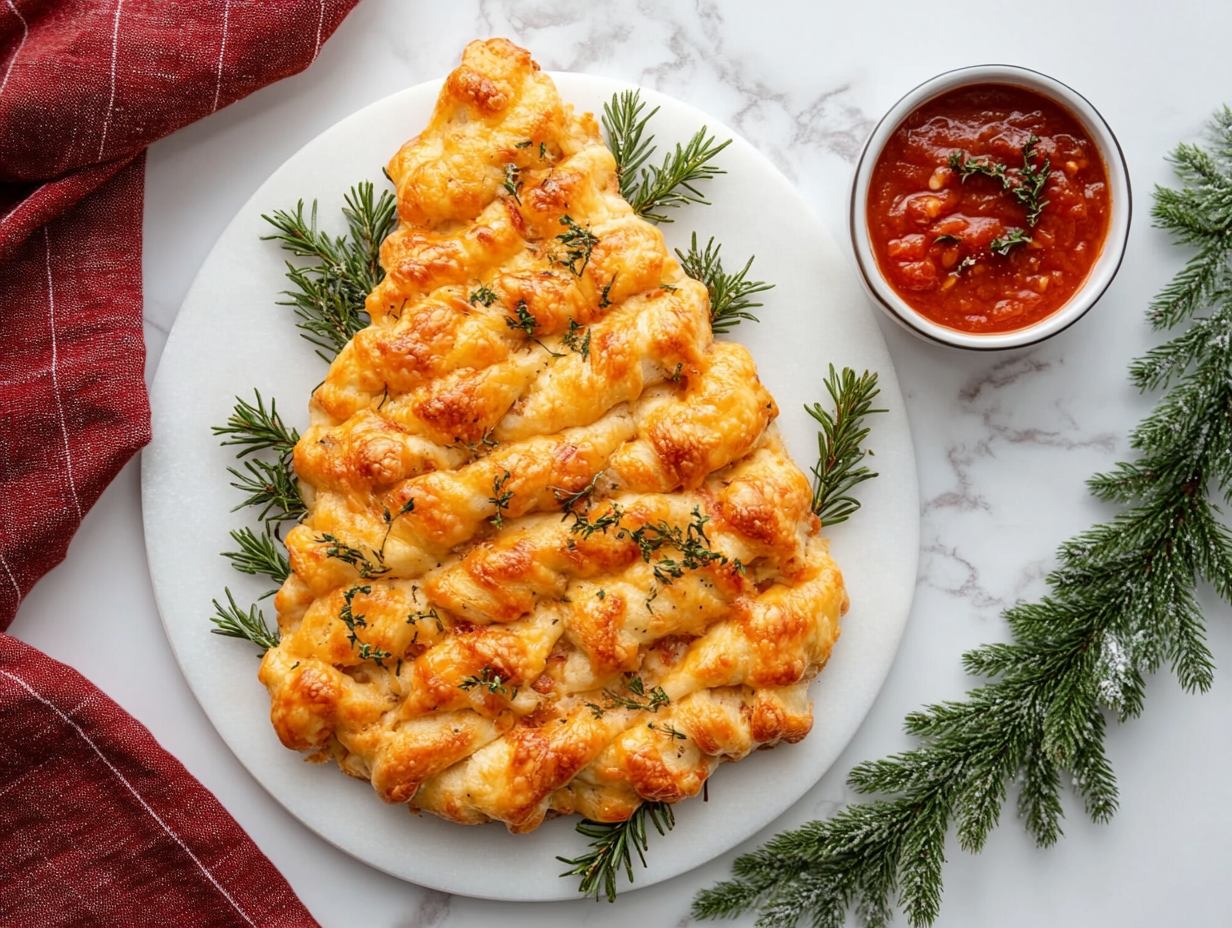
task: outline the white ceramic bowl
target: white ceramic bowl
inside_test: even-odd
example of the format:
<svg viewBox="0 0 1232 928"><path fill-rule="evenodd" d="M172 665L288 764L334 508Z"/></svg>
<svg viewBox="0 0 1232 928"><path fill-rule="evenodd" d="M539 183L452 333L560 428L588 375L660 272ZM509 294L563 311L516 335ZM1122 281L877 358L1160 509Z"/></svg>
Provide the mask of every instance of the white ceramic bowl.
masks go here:
<svg viewBox="0 0 1232 928"><path fill-rule="evenodd" d="M995 350L1021 347L1042 341L1074 324L1101 297L1117 273L1124 254L1131 218L1131 192L1128 171L1119 143L1101 115L1085 98L1058 80L1028 69L1005 65L982 65L945 72L912 89L882 118L867 141L858 162L851 196L850 227L855 254L867 289L883 309L898 323L925 340L973 350ZM1060 310L1032 325L1011 331L983 334L963 332L934 323L913 309L885 280L871 247L867 220L867 201L872 171L887 141L904 119L927 101L954 89L981 84L1009 85L1029 89L1061 105L1077 118L1097 147L1106 167L1110 188L1111 215L1103 249L1083 284Z"/></svg>

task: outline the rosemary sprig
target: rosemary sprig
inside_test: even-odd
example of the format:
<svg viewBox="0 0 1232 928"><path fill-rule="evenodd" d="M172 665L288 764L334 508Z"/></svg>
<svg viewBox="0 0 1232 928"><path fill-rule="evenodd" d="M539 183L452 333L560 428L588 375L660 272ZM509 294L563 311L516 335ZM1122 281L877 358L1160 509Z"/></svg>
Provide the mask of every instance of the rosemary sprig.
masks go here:
<svg viewBox="0 0 1232 928"><path fill-rule="evenodd" d="M732 141L717 142L703 125L683 148L678 142L673 151L664 156L661 166L643 167L656 150L652 135L644 137L648 121L657 113L658 107L642 118L643 103L637 90L615 94L605 108L602 120L609 146L616 160L621 192L636 214L655 223L673 221L662 211L692 203L709 204L695 185L726 172L710 162Z"/></svg>
<svg viewBox="0 0 1232 928"><path fill-rule="evenodd" d="M825 386L834 405L834 413L829 412L818 403L804 409L822 426L818 436L819 460L813 468L814 479L813 511L825 525L837 524L847 520L861 505L849 492L858 484L877 476L865 466L858 466L868 452L860 446L869 433L869 427L862 427L863 417L886 410L872 408L872 401L880 392L877 386L877 374L866 371L858 377L851 368L844 368L840 376L831 363Z"/></svg>
<svg viewBox="0 0 1232 928"><path fill-rule="evenodd" d="M283 460L273 463L258 459L244 461L244 473L229 467L228 472L237 479L230 485L249 495L231 510L236 511L247 506L260 507L259 519L267 522L298 521L307 515L307 508L300 495L297 477L287 461Z"/></svg>
<svg viewBox="0 0 1232 928"><path fill-rule="evenodd" d="M230 532L231 537L239 547L239 551L223 552L222 556L230 559L234 568L241 572L252 575L263 574L281 584L291 573L288 556L284 553L285 549L268 529L259 536L248 527Z"/></svg>
<svg viewBox="0 0 1232 928"><path fill-rule="evenodd" d="M603 107L601 121L617 166L621 196L631 202L638 185L638 173L654 150L653 137L642 139L649 120L660 110L657 106L645 116L640 116L646 105L640 98L640 91L627 90L614 95Z"/></svg>
<svg viewBox="0 0 1232 928"><path fill-rule="evenodd" d="M1105 750L1105 711L1124 721L1141 714L1147 676L1167 662L1185 690L1205 691L1212 683L1213 664L1194 590L1206 580L1225 601L1232 600L1232 534L1216 517L1215 492L1232 502L1232 244L1227 235L1229 194L1232 190L1232 112L1225 107L1212 121L1213 151L1182 144L1172 158L1185 190L1156 190L1155 223L1198 251L1151 305L1147 317L1160 329L1193 319L1188 328L1131 365L1131 378L1141 390L1170 387L1160 403L1130 435L1139 458L1090 479L1095 496L1124 505L1122 512L1061 545L1047 596L1004 612L1014 640L969 651L963 659L967 672L990 678L964 700L933 705L907 717L906 729L924 741L910 751L856 767L849 777L855 789L888 797L849 806L833 818L789 831L735 862L735 878L697 895L692 911L697 918L731 917L757 909L762 925L791 926L806 918L816 928L840 928L852 907L868 926L887 924L895 897L912 925L932 925L939 911L946 834L952 821L961 847L978 852L996 825L1011 782L1019 782L1017 807L1027 831L1044 847L1060 837L1061 785L1065 774L1094 822L1107 821L1117 809L1116 783Z"/></svg>
<svg viewBox="0 0 1232 928"><path fill-rule="evenodd" d="M212 600L216 613L211 619L215 626L212 633L224 636L249 640L260 647L262 656L269 649L277 646L279 642L277 631L269 628L262 613L255 604L246 612L239 608L230 590L226 587L225 592L228 603L225 607L216 600Z"/></svg>
<svg viewBox="0 0 1232 928"><path fill-rule="evenodd" d="M277 233L262 238L279 241L294 257L315 259L316 263L303 266L288 263L287 276L295 288L284 293L290 299L280 304L294 307L304 337L318 347L317 354L328 362L369 320L364 308L367 295L385 277L378 260L380 245L395 223L396 205L393 195L386 190L375 201L373 183L363 182L353 188L345 198L344 216L348 222L349 235L335 238L317 228L317 201L313 202L310 218L305 219L303 200L299 201L293 213L281 210L261 217L278 229Z"/></svg>
<svg viewBox="0 0 1232 928"><path fill-rule="evenodd" d="M647 866L644 853L648 846L646 823L648 817L660 835L664 835L675 826L674 813L670 804L662 802L645 802L634 811L630 818L622 822L606 823L584 820L576 826L577 832L592 839L590 852L577 858L569 859L557 856L558 860L572 868L560 876L581 876L580 892L598 898L600 891L605 894L609 902L615 902L617 874L623 869L630 883L634 880L632 855L635 850L643 869Z"/></svg>
<svg viewBox="0 0 1232 928"><path fill-rule="evenodd" d="M688 253L675 249L686 274L707 286L710 302L710 318L712 330L717 334L728 331L742 320L759 321L749 310L765 305L749 299L752 295L770 290L775 285L746 279L755 257L750 257L740 272L733 274L725 273L720 256L720 247L712 236L703 252L699 251L697 235L694 231Z"/></svg>
<svg viewBox="0 0 1232 928"><path fill-rule="evenodd" d="M251 453L267 450L274 450L282 457L289 456L300 437L297 430L286 426L277 412L276 401L271 397L268 410L259 391L254 390L256 401L255 405L237 396L234 409L225 426L213 426L212 431L215 436L228 436L220 444L224 446L238 446L242 449L235 455L241 458Z"/></svg>
<svg viewBox="0 0 1232 928"><path fill-rule="evenodd" d="M678 142L673 152L665 156L661 167L651 166L642 172L637 190L629 201L636 214L657 223L673 221L661 211L694 203L710 205L695 185L727 172L710 163L724 148L731 144L731 139L716 144L715 137L707 135L707 127L703 126L683 148Z"/></svg>

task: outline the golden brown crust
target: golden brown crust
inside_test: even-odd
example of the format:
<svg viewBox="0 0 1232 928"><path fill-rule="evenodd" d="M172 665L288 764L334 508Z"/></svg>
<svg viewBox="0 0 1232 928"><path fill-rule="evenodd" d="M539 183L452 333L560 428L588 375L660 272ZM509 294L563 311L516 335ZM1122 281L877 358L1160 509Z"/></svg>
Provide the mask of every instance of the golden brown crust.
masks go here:
<svg viewBox="0 0 1232 928"><path fill-rule="evenodd" d="M343 348L311 402L312 421L293 456L310 514L286 535L293 571L276 598L282 640L263 659L259 678L269 688L273 726L284 744L371 781L381 798L466 823L501 820L515 833L534 829L550 814L578 812L605 822L624 819L644 800L676 801L697 793L719 762L804 737L813 723L807 685L828 659L847 602L841 576L820 539L808 482L788 457L773 423L777 410L745 348L713 341L706 288L684 275L656 228L634 215L619 193L614 163L590 114L575 114L523 49L499 39L468 45L460 68L447 79L429 126L390 161L401 223L381 248L387 275L367 300L373 323ZM590 247L571 253L568 232L589 234Z"/></svg>

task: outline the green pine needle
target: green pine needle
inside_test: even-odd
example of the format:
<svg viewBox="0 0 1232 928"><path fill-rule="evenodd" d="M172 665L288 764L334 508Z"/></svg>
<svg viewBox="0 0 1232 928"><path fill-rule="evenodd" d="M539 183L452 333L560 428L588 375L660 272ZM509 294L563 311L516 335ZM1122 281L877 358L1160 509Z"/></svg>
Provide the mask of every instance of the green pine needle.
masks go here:
<svg viewBox="0 0 1232 928"><path fill-rule="evenodd" d="M826 387L834 406L833 414L818 404L804 408L822 427L818 434L819 460L813 468L814 482L813 511L826 526L845 522L861 505L850 493L855 486L879 475L860 464L867 453L861 446L869 433L869 427L862 427L864 416L887 411L872 408L872 401L880 392L877 386L877 374L866 371L858 377L851 368L844 368L840 376L831 363Z"/></svg>
<svg viewBox="0 0 1232 928"><path fill-rule="evenodd" d="M1040 846L1050 846L1061 836L1061 787L1068 780L1091 820L1104 823L1115 813L1118 801L1114 775L1105 750L1106 711L1124 721L1142 713L1146 677L1166 664L1186 690L1204 692L1212 683L1214 668L1195 591L1204 580L1226 601L1232 600L1232 534L1219 520L1213 492L1232 502L1232 204L1232 112L1225 108L1212 120L1213 149L1181 145L1173 158L1184 189L1157 190L1154 219L1195 252L1186 266L1151 305L1147 318L1161 329L1192 319L1188 329L1133 363L1130 373L1141 389L1170 389L1130 438L1139 458L1091 478L1093 494L1126 507L1109 522L1095 526L1061 546L1047 597L1005 611L1012 642L985 646L963 655L965 670L987 680L961 700L927 707L908 716L905 729L922 741L912 750L858 766L849 775L854 789L886 798L850 805L832 818L781 834L735 862L733 878L697 895L692 909L696 918L732 917L755 910L759 926L842 928L850 910L867 926L885 926L897 904L913 926L932 925L939 913L946 834L952 825L962 848L978 852L998 823L1012 782L1017 784L1019 818Z"/></svg>
<svg viewBox="0 0 1232 928"><path fill-rule="evenodd" d="M224 636L249 640L260 647L262 656L268 650L277 646L279 642L277 631L269 628L261 611L254 604L247 613L239 608L231 592L228 587L225 591L228 603L225 607L216 600L212 601L217 613L210 619L217 627L212 629L212 633Z"/></svg>
<svg viewBox="0 0 1232 928"><path fill-rule="evenodd" d="M601 823L585 819L575 827L579 833L592 839L590 852L574 859L556 858L572 868L560 876L581 876L580 893L598 898L601 891L611 903L616 901L618 873L623 870L629 883L634 882L633 855L635 851L643 869L647 866L644 854L648 847L646 820L650 820L660 835L664 835L676 825L671 804L663 802L645 802L625 821L613 823Z"/></svg>
<svg viewBox="0 0 1232 928"><path fill-rule="evenodd" d="M706 285L710 302L710 319L713 332L717 334L727 332L742 320L759 321L749 310L765 305L749 298L755 294L770 290L775 285L746 279L754 259L750 257L740 272L733 274L725 273L720 256L720 247L712 236L703 252L699 251L697 235L693 233L688 253L675 249L685 274Z"/></svg>
<svg viewBox="0 0 1232 928"><path fill-rule="evenodd" d="M300 266L287 262L287 275L295 289L284 292L291 299L281 304L295 307L303 337L318 347L317 354L328 362L370 321L364 306L367 296L385 276L379 262L379 246L392 229L396 218L396 203L392 194L386 190L375 201L373 183L364 182L352 188L346 198L343 213L349 228L349 236L333 237L318 229L316 200L307 221L304 215L304 202L299 201L293 213L281 210L261 217L278 229L277 233L262 238L277 241L295 257L314 259L316 263Z"/></svg>

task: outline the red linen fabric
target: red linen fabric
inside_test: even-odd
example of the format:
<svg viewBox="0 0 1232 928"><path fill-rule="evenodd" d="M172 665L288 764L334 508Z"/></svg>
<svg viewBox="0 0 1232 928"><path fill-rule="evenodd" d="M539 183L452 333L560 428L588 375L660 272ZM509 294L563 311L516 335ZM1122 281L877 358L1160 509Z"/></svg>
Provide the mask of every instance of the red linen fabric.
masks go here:
<svg viewBox="0 0 1232 928"><path fill-rule="evenodd" d="M2 633L34 583L61 560L81 519L125 462L149 440L149 406L143 382L141 247L144 153L149 143L270 83L306 68L357 0L0 0L0 925L314 925L287 885L220 805L140 725L76 673Z"/></svg>
<svg viewBox="0 0 1232 928"><path fill-rule="evenodd" d="M4 848L0 856L0 923L11 926L76 925L125 926L246 926L310 926L315 924L285 881L214 797L153 740L148 731L80 675L10 636L0 633L0 779ZM53 811L55 827L49 827L49 810Z"/></svg>

